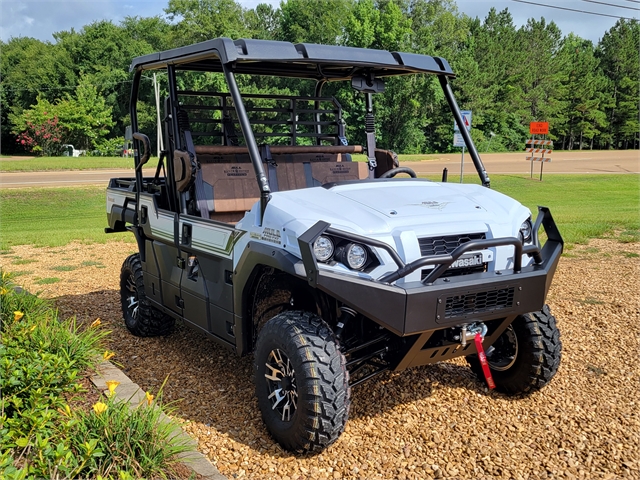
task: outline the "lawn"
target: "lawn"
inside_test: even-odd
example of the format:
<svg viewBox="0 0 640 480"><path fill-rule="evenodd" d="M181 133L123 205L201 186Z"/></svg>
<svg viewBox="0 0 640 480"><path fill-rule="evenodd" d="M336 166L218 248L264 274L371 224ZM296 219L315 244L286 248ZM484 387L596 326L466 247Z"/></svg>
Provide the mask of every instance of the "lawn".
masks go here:
<svg viewBox="0 0 640 480"><path fill-rule="evenodd" d="M12 245L29 244L40 246L57 246L66 244L73 240L88 242L104 242L110 239L123 238L133 240L133 236L127 233L105 234L103 229L107 226L106 207L106 192L104 187L78 187L76 188L39 188L17 189L0 189L0 250L8 250Z"/></svg>
<svg viewBox="0 0 640 480"><path fill-rule="evenodd" d="M109 168L133 168L133 158L113 157L35 157L37 158L14 159L3 159L0 163L0 172L20 172L66 170L85 170Z"/></svg>
<svg viewBox="0 0 640 480"><path fill-rule="evenodd" d="M537 205L549 206L563 236L568 243L584 243L590 238L599 237L615 233L621 241L640 241L640 175L546 175L543 182L516 175L493 175L492 188L515 198L530 208L535 215ZM7 251L12 245L29 244L48 246L62 245L74 240L89 242L103 242L112 238L134 239L127 233L105 235L102 231L107 224L105 208L105 189L101 187L85 187L81 188L34 188L17 190L11 189L0 190L0 215L1 235L0 248ZM468 175L465 181L477 181L477 176Z"/></svg>

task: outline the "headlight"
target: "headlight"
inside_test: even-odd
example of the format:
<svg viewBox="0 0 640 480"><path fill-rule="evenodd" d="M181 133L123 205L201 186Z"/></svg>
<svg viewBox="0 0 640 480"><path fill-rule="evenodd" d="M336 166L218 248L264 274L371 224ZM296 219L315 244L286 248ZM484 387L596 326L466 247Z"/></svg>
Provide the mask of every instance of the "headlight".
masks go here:
<svg viewBox="0 0 640 480"><path fill-rule="evenodd" d="M519 231L521 239L523 243L528 242L530 242L532 237L532 224L530 219L528 219L524 222L523 222L521 226Z"/></svg>
<svg viewBox="0 0 640 480"><path fill-rule="evenodd" d="M313 244L313 251L315 256L318 261L325 262L329 260L332 256L334 252L334 247L333 243L330 238L322 235L317 238Z"/></svg>
<svg viewBox="0 0 640 480"><path fill-rule="evenodd" d="M349 267L354 270L358 270L362 269L365 265L367 261L367 251L362 245L353 243L347 247L346 254L346 262Z"/></svg>

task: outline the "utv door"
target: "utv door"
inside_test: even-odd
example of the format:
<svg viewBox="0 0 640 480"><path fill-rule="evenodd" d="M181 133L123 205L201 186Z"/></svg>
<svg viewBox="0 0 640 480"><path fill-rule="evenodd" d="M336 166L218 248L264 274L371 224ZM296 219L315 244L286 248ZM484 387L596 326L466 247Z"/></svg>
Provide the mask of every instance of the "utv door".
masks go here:
<svg viewBox="0 0 640 480"><path fill-rule="evenodd" d="M232 226L181 213L179 223L181 258L185 267L181 284L181 294L183 302L183 315L184 319L201 329L228 343L235 344L234 326L232 272L233 267L231 254L234 241L238 233Z"/></svg>

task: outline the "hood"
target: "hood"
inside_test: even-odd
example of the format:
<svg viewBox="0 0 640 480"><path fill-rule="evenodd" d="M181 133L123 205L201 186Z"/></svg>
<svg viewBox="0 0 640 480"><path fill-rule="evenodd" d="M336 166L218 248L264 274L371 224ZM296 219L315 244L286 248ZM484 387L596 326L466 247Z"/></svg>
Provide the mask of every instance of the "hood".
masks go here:
<svg viewBox="0 0 640 480"><path fill-rule="evenodd" d="M361 234L382 235L401 229L439 231L467 231L471 224L479 231L486 231L488 226L497 223L513 223L515 215L522 209L521 216L529 210L511 198L479 185L439 183L418 179L382 180L364 181L274 193L265 213L265 222L284 226L289 222L301 223L300 227L309 227L320 220L328 222L337 228Z"/></svg>

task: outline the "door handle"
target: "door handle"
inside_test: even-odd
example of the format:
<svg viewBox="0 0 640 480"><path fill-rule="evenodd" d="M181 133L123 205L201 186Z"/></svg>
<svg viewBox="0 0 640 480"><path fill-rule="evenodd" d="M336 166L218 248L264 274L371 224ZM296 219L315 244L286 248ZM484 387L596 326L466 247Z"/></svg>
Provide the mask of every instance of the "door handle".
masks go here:
<svg viewBox="0 0 640 480"><path fill-rule="evenodd" d="M191 224L183 223L182 226L182 232L181 245L185 245L189 246L191 244L192 230L192 226Z"/></svg>

